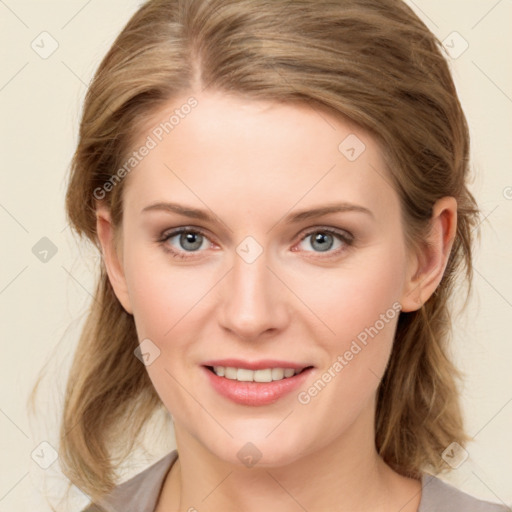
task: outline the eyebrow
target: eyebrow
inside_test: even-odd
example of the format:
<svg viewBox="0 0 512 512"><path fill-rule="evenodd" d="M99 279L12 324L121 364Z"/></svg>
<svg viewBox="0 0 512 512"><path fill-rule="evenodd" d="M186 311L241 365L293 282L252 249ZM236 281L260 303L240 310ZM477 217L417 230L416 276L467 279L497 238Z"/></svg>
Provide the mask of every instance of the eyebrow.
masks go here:
<svg viewBox="0 0 512 512"><path fill-rule="evenodd" d="M369 209L359 205L344 202L329 204L324 206L298 211L287 215L284 219L284 223L296 223L313 218L320 217L331 213L346 212L357 212L366 214L374 218L373 214ZM197 209L192 207L170 202L158 202L153 204L149 205L142 209L141 213L153 211L162 211L172 213L176 213L191 218L201 220L207 222L214 223L216 218L205 210Z"/></svg>

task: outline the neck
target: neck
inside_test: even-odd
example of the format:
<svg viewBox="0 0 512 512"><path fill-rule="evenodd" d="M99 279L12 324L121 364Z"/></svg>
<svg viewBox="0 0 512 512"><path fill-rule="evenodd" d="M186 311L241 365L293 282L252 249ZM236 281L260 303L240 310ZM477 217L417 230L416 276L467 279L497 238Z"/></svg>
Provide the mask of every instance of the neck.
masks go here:
<svg viewBox="0 0 512 512"><path fill-rule="evenodd" d="M386 465L375 449L372 422L360 417L342 436L311 452L300 451L300 456L286 464L268 467L257 464L250 468L222 460L176 424L175 428L179 457L167 476L157 510L188 512L207 509L212 512L243 510L249 512L278 509L282 512L295 512L301 509L311 512L321 510L382 512L392 510L404 512L417 512L420 500L421 482L399 475Z"/></svg>

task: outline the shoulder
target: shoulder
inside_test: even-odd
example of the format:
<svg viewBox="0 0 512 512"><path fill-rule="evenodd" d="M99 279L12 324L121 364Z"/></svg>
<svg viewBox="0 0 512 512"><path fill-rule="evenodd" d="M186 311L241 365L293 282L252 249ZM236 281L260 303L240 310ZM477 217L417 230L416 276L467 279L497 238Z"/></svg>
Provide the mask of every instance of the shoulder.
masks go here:
<svg viewBox="0 0 512 512"><path fill-rule="evenodd" d="M422 478L422 495L420 505L418 512L456 512L460 511L469 512L510 512L511 509L503 505L480 500L462 491L432 475L424 474Z"/></svg>
<svg viewBox="0 0 512 512"><path fill-rule="evenodd" d="M173 450L155 463L133 477L114 488L112 491L99 502L91 504L81 512L153 512L157 502L165 477L178 456L177 450Z"/></svg>

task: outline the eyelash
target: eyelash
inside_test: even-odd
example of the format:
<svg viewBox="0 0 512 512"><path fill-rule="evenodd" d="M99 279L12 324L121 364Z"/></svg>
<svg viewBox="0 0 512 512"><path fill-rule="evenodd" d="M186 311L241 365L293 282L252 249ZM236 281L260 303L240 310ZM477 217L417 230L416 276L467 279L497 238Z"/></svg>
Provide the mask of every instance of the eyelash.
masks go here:
<svg viewBox="0 0 512 512"><path fill-rule="evenodd" d="M158 238L158 242L162 245L163 249L170 254L173 258L180 259L184 259L193 258L195 253L198 253L202 251L178 251L174 249L167 243L170 239L183 233L187 233L198 234L209 240L208 236L200 229L189 227L182 227L169 232L165 232ZM340 231L330 228L317 227L309 230L299 239L298 243L303 242L307 237L317 233L333 235L336 238L343 243L343 246L333 251L329 250L324 253L328 255L327 258L336 256L349 247L353 245L354 241L353 235L345 231ZM322 254L322 252L318 250L317 254ZM309 252L313 251L305 251Z"/></svg>

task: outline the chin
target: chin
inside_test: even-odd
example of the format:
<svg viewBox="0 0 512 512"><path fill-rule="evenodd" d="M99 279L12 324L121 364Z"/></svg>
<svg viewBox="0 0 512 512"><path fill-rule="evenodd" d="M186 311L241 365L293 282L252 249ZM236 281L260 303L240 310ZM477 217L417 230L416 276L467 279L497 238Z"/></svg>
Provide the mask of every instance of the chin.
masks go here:
<svg viewBox="0 0 512 512"><path fill-rule="evenodd" d="M252 436L248 434L233 437L235 438L219 440L214 445L208 445L208 448L212 454L225 462L229 464L250 468L257 467L263 468L280 467L285 466L294 462L304 454L304 447L305 443L304 436L291 436L289 431L283 431L279 436L276 431L268 436L269 430L268 429L263 433L253 434Z"/></svg>

